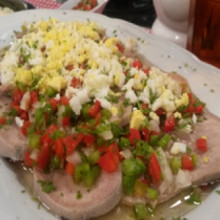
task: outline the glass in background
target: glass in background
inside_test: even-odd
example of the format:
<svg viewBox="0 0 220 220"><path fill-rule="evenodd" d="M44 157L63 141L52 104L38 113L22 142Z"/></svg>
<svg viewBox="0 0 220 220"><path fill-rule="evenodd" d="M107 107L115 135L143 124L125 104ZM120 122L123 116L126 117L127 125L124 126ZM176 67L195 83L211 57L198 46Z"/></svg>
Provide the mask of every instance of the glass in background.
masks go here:
<svg viewBox="0 0 220 220"><path fill-rule="evenodd" d="M190 12L189 21L189 29L188 36L187 49L188 49L202 60L216 66L220 68L220 0L191 0Z"/></svg>

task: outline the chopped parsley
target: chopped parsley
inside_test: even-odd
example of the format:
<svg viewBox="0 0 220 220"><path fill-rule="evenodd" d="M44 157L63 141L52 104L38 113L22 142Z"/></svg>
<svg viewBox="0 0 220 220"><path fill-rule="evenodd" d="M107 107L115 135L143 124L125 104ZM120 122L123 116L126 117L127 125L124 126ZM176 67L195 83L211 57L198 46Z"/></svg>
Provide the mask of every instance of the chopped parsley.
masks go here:
<svg viewBox="0 0 220 220"><path fill-rule="evenodd" d="M185 200L188 204L193 205L197 205L201 203L201 197L200 193L196 192L193 193L189 196L190 197Z"/></svg>
<svg viewBox="0 0 220 220"><path fill-rule="evenodd" d="M81 199L83 197L81 192L79 191L77 191L76 197L77 199Z"/></svg>
<svg viewBox="0 0 220 220"><path fill-rule="evenodd" d="M40 183L42 188L42 191L48 193L49 193L56 190L55 185L54 187L53 182L49 181L38 180L38 183Z"/></svg>

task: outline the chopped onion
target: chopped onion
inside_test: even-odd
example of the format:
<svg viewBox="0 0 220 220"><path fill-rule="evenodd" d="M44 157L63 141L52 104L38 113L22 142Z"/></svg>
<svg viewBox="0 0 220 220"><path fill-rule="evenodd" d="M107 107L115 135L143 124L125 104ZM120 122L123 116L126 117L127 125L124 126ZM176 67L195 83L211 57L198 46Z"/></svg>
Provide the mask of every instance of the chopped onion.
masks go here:
<svg viewBox="0 0 220 220"><path fill-rule="evenodd" d="M177 191L180 189L186 188L187 187L191 185L192 184L189 172L188 171L184 171L181 169L180 169L177 174L175 178L175 187Z"/></svg>
<svg viewBox="0 0 220 220"><path fill-rule="evenodd" d="M122 151L120 151L120 155L124 157L125 159L130 158L133 156L131 150L130 149L126 149Z"/></svg>
<svg viewBox="0 0 220 220"><path fill-rule="evenodd" d="M20 108L23 110L28 110L30 101L30 93L28 90L23 96L20 103Z"/></svg>
<svg viewBox="0 0 220 220"><path fill-rule="evenodd" d="M169 193L173 191L173 189L174 181L173 183L174 178L171 170L166 156L162 148L158 148L159 156L157 157L159 162L162 173L163 173L164 179L159 188L160 193L165 193L163 192Z"/></svg>
<svg viewBox="0 0 220 220"><path fill-rule="evenodd" d="M153 131L160 132L159 122L157 120L153 119L151 120L149 121L151 122L149 122Z"/></svg>
<svg viewBox="0 0 220 220"><path fill-rule="evenodd" d="M101 137L105 140L109 140L113 138L113 134L112 134L111 130L107 130L109 131L105 131L100 134Z"/></svg>
<svg viewBox="0 0 220 220"><path fill-rule="evenodd" d="M37 160L38 154L39 154L39 150L37 149L35 149L31 152L30 157L32 160Z"/></svg>
<svg viewBox="0 0 220 220"><path fill-rule="evenodd" d="M67 156L66 160L72 164L77 165L81 163L82 161L80 155L78 151L74 151L71 155Z"/></svg>
<svg viewBox="0 0 220 220"><path fill-rule="evenodd" d="M58 126L58 127L62 127L62 115L65 110L65 106L62 105L58 107L58 111L57 116L58 120L57 118L58 122L57 120Z"/></svg>

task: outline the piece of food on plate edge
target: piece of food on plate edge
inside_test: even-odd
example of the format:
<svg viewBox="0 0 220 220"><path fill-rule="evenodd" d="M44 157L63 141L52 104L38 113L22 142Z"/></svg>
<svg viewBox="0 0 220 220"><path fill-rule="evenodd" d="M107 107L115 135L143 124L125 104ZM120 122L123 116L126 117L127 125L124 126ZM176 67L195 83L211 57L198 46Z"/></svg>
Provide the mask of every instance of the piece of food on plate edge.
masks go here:
<svg viewBox="0 0 220 220"><path fill-rule="evenodd" d="M109 212L120 202L134 207L135 215L138 219L147 217L147 204L153 207L171 198L181 191L195 184L200 184L218 178L220 174L220 155L218 151L220 119L206 110L205 104L193 95L185 79L178 75L165 73L155 67L146 66L137 56L137 46L134 40L128 39L124 43L115 37L106 37L104 29L92 22L60 22L52 18L47 21L42 20L29 24L23 24L21 32L17 32L13 43L2 56L0 65L1 81L0 155L16 161L23 161L26 166L33 168L34 190L38 197L54 214L71 219L86 219L99 216Z"/></svg>

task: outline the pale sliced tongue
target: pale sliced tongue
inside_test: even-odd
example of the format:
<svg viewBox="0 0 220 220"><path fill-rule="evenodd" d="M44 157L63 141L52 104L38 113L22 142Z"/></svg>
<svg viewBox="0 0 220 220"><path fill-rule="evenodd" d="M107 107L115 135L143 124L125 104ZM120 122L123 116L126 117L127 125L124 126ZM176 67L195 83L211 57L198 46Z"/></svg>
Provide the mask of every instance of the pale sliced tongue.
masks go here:
<svg viewBox="0 0 220 220"><path fill-rule="evenodd" d="M36 194L40 200L50 211L56 215L72 220L81 220L99 216L109 212L111 210L117 205L121 198L122 194L122 178L120 169L118 172L108 173L102 171L100 176L97 182L94 187L90 190L83 186L75 184L71 176L66 174L65 171L60 170L54 172L50 174L45 174L35 169L34 172L34 190ZM52 181L56 189L56 190L49 193L43 192L41 186L38 181L40 180L47 181ZM80 191L82 197L77 199L77 195Z"/></svg>
<svg viewBox="0 0 220 220"><path fill-rule="evenodd" d="M14 123L15 124L9 125L4 125L0 130L0 156L12 159L13 161L17 161L25 159L24 158L24 154L28 147L28 143L27 138L22 135L19 127ZM0 113L0 117L2 117L3 113L9 111L9 107L11 102L10 98L4 95L0 95L0 106L1 104Z"/></svg>

